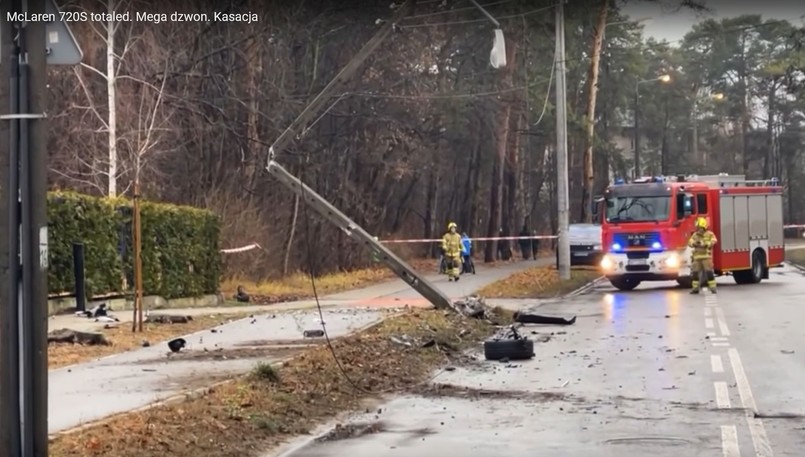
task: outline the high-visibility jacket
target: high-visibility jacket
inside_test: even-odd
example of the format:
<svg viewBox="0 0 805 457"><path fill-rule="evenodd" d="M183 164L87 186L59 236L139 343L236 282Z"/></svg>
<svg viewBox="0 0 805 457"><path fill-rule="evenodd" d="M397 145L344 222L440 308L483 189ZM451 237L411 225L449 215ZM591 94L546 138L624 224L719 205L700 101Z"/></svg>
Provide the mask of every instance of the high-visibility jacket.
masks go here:
<svg viewBox="0 0 805 457"><path fill-rule="evenodd" d="M460 257L462 250L462 243L461 236L457 233L453 233L447 232L443 237L442 242L442 246L445 256L450 257Z"/></svg>
<svg viewBox="0 0 805 457"><path fill-rule="evenodd" d="M713 248L717 242L717 238L713 232L709 230L705 230L704 232L695 231L688 241L688 246L693 249L693 255L692 253L693 260L708 259L712 259L712 252Z"/></svg>

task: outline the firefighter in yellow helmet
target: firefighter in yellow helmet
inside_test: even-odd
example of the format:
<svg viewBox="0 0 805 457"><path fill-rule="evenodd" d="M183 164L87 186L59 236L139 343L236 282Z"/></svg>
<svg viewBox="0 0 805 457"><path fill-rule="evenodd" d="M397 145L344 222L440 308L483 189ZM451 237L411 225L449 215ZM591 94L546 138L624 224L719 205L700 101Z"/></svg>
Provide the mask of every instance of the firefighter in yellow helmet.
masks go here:
<svg viewBox="0 0 805 457"><path fill-rule="evenodd" d="M449 281L458 281L460 276L462 244L461 237L457 230L457 225L453 222L449 222L447 229L448 229L442 239L442 247L445 259L447 272Z"/></svg>
<svg viewBox="0 0 805 457"><path fill-rule="evenodd" d="M691 294L698 294L700 290L700 276L703 272L706 277L707 286L711 293L716 293L716 285L712 255L713 248L718 241L714 233L708 229L708 223L707 219L703 217L698 217L695 223L696 229L688 241L688 246L693 249L692 256L691 272L692 278L692 287Z"/></svg>

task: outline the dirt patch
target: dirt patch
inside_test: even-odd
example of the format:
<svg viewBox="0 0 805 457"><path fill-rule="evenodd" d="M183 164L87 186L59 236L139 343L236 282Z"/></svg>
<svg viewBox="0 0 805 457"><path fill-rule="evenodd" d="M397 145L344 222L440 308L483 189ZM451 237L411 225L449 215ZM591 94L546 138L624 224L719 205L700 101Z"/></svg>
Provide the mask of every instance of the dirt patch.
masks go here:
<svg viewBox="0 0 805 457"><path fill-rule="evenodd" d="M444 397L476 399L523 399L544 402L563 401L567 400L571 397L567 394L556 392L537 392L510 390L503 390L483 389L444 383L434 383L414 388L409 392L426 397Z"/></svg>
<svg viewBox="0 0 805 457"><path fill-rule="evenodd" d="M534 267L516 273L506 278L490 284L478 291L478 294L487 298L510 298L514 299L521 298L551 298L563 296L580 288L590 283L602 275L596 270L571 270L571 280L560 280L558 272L554 267Z"/></svg>
<svg viewBox="0 0 805 457"><path fill-rule="evenodd" d="M102 424L87 428L78 433L58 436L51 442L50 453L55 457L151 457L158 455L177 457L240 457L262 453L296 435L308 433L318 424L340 413L361 408L365 399L395 392L406 392L427 380L437 367L453 363L453 357L437 344L425 344L431 340L448 343L458 350L466 350L494 332L496 323L510 322L510 315L492 322L463 318L454 313L434 310L412 310L404 314L393 317L366 331L333 342L333 348L338 358L337 364L327 346L312 347L278 368L262 364L250 375L216 388L205 395L180 404L168 405L117 417ZM404 334L410 345L395 343L391 337L401 338Z"/></svg>
<svg viewBox="0 0 805 457"><path fill-rule="evenodd" d="M168 340L217 326L246 317L248 313L224 313L199 316L195 316L193 320L186 323L174 324L144 323L143 333L131 331L131 323L121 323L116 328L103 329L98 331L112 344L107 346L103 345L89 345L56 343L48 346L48 356L49 368L53 369L97 359L103 357L143 347L145 342L152 346L161 344Z"/></svg>

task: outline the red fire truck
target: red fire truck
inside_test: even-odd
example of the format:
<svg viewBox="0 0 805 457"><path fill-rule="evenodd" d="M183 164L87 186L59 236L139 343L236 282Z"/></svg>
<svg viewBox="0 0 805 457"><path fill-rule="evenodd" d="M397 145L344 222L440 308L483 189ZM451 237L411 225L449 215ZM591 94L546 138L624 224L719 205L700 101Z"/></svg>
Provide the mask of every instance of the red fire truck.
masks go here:
<svg viewBox="0 0 805 457"><path fill-rule="evenodd" d="M694 222L700 216L707 218L718 242L712 254L716 275L732 274L737 284L752 284L768 278L768 268L781 266L784 261L783 204L783 190L776 178L762 181L748 181L741 175L720 174L708 176L654 177L637 179L630 183L619 181L608 187L600 201L602 228L602 246L605 253L600 265L603 273L615 287L621 290L632 290L643 281L676 280L681 287L691 287L690 264L691 254L686 242L695 229Z"/></svg>

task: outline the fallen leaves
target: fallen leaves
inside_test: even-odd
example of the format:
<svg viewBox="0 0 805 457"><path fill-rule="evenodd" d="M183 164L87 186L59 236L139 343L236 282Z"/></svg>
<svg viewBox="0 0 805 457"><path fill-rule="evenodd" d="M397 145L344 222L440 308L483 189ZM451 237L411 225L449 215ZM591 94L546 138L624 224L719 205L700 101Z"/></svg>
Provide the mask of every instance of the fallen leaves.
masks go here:
<svg viewBox="0 0 805 457"><path fill-rule="evenodd" d="M131 332L131 322L122 322L115 328L98 330L113 344L109 346L97 345L63 344L56 343L48 345L48 364L50 369L58 368L92 360L142 347L144 341L148 341L152 346L170 339L214 327L230 321L246 317L246 313L230 313L226 314L219 314L196 316L190 322L179 324L166 324L144 323L143 332Z"/></svg>
<svg viewBox="0 0 805 457"><path fill-rule="evenodd" d="M363 397L412 388L425 381L433 369L494 331L494 326L485 321L462 318L455 313L432 310L416 310L390 318L377 326L359 334L334 341L333 350L338 357L341 369L326 344L307 351L279 368L272 369L260 364L251 375L214 389L206 395L182 403L125 415L75 433L57 437L51 442L50 454L56 457L152 457L156 455L168 455L172 457L240 457L264 452L292 436L309 432L318 423L343 411L358 408ZM395 343L392 336L412 342L409 346Z"/></svg>
<svg viewBox="0 0 805 457"><path fill-rule="evenodd" d="M552 266L550 267L534 267L514 274L506 278L490 284L478 291L478 295L490 298L548 298L560 296L571 292L602 276L596 270L571 270L571 279L567 281L560 280L558 271Z"/></svg>

